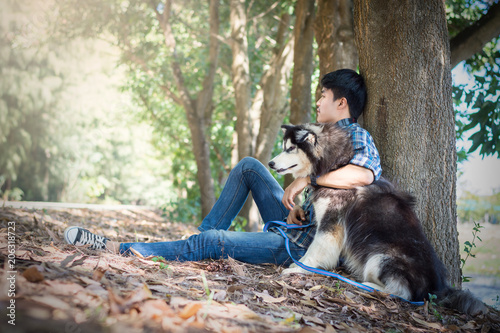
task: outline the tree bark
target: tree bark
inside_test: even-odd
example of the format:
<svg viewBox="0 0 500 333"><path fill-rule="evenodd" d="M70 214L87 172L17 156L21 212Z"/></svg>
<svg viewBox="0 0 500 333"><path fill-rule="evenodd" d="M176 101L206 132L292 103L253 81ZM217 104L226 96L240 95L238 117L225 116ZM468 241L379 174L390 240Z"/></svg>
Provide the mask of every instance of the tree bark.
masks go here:
<svg viewBox="0 0 500 333"><path fill-rule="evenodd" d="M299 124L311 122L311 92L313 68L313 42L314 38L315 4L315 0L298 0L296 5L295 12L296 19L294 29L294 39L295 37L294 51L292 85L290 93L290 122L293 124Z"/></svg>
<svg viewBox="0 0 500 333"><path fill-rule="evenodd" d="M274 53L269 63L269 67L262 76L259 84L260 89L256 91L250 110L250 119L252 119L252 135L251 137L254 157L266 165L271 157L272 149L280 127L286 114L287 96L288 90L287 88L293 62L293 49L294 38L288 38L290 19L290 14L283 14L280 20L280 25L275 39L277 42ZM260 229L258 209L254 203L247 202L240 213L248 219L248 225L247 229L250 231L256 231Z"/></svg>
<svg viewBox="0 0 500 333"><path fill-rule="evenodd" d="M352 0L318 0L318 8L315 26L315 34L318 46L318 50L320 73L320 77L332 71L345 68L356 70L358 66L358 54L354 37L353 8ZM320 93L320 84L316 91L316 99L319 99Z"/></svg>
<svg viewBox="0 0 500 333"><path fill-rule="evenodd" d="M380 152L384 176L393 181L401 188L410 192L417 197L417 214L422 222L426 234L450 272L451 284L461 286L459 252L456 222L456 154L454 113L452 105L452 85L449 58L450 53L444 5L442 0L408 1L403 4L396 0L354 0L354 16L356 40L359 50L360 70L366 81L368 92L368 101L364 117L364 125L371 133Z"/></svg>
<svg viewBox="0 0 500 333"><path fill-rule="evenodd" d="M266 165L270 157L274 141L285 114L286 94L285 88L293 57L293 46L290 42L286 43L290 17L287 13L282 17L276 38L277 44L273 55L269 63L269 69L265 71L260 81L260 88L256 93L252 101L251 96L251 83L249 71L249 65L246 9L244 0L231 0L230 7L232 62L232 78L235 95L235 104L237 116L236 129L238 161L247 156L253 156ZM248 222L246 229L250 231L255 231L259 229L259 214L250 196L240 213Z"/></svg>
<svg viewBox="0 0 500 333"><path fill-rule="evenodd" d="M295 13L296 19L294 27L294 39L295 37L292 84L290 95L290 124L301 124L311 122L311 94L313 67L314 62L313 57L314 24L315 20L315 0L300 0L296 2ZM290 174L286 174L284 182L285 188L291 184L294 178ZM296 204L300 204L300 198L296 197Z"/></svg>
<svg viewBox="0 0 500 333"><path fill-rule="evenodd" d="M248 49L247 30L246 26L247 22L245 4L245 0L230 0L230 7L231 37L232 61L232 79L235 96L235 105L237 118L236 125L238 160L252 155L252 149L251 132L252 125L249 111L251 99Z"/></svg>
<svg viewBox="0 0 500 333"><path fill-rule="evenodd" d="M500 3L497 2L491 6L486 14L478 20L463 30L450 40L451 56L451 67L453 68L460 62L468 59L483 49L484 45L500 35Z"/></svg>
<svg viewBox="0 0 500 333"><path fill-rule="evenodd" d="M289 32L290 16L288 13L281 16L280 26L276 38L279 42L269 63L269 69L264 73L260 83L263 99L258 112L259 124L254 156L266 166L271 157L273 147L279 130L287 111L288 82L293 64L294 51L294 38L287 38Z"/></svg>

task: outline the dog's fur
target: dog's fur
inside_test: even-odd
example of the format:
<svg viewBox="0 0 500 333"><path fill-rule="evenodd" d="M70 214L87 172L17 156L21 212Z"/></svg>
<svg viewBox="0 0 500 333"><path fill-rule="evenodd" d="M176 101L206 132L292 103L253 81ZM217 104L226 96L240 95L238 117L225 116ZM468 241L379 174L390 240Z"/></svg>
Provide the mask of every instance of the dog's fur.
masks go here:
<svg viewBox="0 0 500 333"><path fill-rule="evenodd" d="M314 188L311 195L317 231L312 243L300 261L306 265L329 270L337 266L341 255L344 259L344 266L360 281L379 290L411 300L418 301L424 300L430 294L437 295L441 304L472 315L486 312L486 306L468 292L451 288L447 282L447 271L424 234L419 220L413 210L414 200L411 195L397 190L392 184L385 180L379 180L368 186L347 190L319 187ZM347 131L333 124L307 124L298 126L282 125L285 130L283 144L283 152L269 162L269 166L281 174L291 173L295 177L320 176L349 163L353 156L352 144ZM293 264L290 268L284 270L283 274L308 272Z"/></svg>

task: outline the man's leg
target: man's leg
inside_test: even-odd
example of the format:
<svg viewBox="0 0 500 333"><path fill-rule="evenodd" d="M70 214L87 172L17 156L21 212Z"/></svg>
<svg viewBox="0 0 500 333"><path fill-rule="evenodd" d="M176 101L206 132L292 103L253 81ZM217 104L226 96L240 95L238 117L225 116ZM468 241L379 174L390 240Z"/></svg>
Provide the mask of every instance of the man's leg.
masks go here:
<svg viewBox="0 0 500 333"><path fill-rule="evenodd" d="M161 256L167 260L186 261L197 261L205 259L217 259L231 257L237 260L253 264L271 263L279 265L284 264L289 264L292 262L286 250L284 237L273 232L237 232L221 230L209 230L192 236L185 240L169 242L145 243L121 243L120 248L120 253L125 254L130 253L129 249L132 248L145 256L153 255L156 256ZM291 252L295 259L299 259L305 254L306 249L301 248L294 244L290 243Z"/></svg>
<svg viewBox="0 0 500 333"><path fill-rule="evenodd" d="M289 212L281 202L284 191L265 166L257 160L250 157L246 157L239 162L231 172L219 198L210 212L204 219L198 229L201 231L214 230L228 230L233 220L239 213L247 198L250 191L264 221L283 220L287 216Z"/></svg>

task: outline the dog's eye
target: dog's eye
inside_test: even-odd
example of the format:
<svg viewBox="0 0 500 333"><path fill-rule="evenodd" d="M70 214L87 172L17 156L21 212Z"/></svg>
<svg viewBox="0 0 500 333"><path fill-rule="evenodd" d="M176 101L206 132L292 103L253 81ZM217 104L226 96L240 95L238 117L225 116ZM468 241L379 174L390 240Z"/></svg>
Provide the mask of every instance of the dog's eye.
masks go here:
<svg viewBox="0 0 500 333"><path fill-rule="evenodd" d="M294 146L289 147L286 151L287 152L289 153L294 151L296 147Z"/></svg>

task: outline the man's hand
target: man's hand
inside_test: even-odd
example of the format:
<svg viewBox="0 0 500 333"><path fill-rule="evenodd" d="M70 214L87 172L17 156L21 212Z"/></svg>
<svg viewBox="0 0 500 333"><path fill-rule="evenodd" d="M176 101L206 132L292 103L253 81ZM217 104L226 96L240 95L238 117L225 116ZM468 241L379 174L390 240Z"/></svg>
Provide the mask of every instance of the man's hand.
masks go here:
<svg viewBox="0 0 500 333"><path fill-rule="evenodd" d="M297 195L301 193L306 186L308 186L309 182L309 177L304 177L306 178L298 178L296 179L285 189L283 197L282 202L287 209L291 211L295 205L294 200Z"/></svg>
<svg viewBox="0 0 500 333"><path fill-rule="evenodd" d="M299 205L295 205L297 206L294 206L292 211L289 214L287 218L287 224L293 224L302 225L303 221L305 221L305 213L301 206Z"/></svg>

